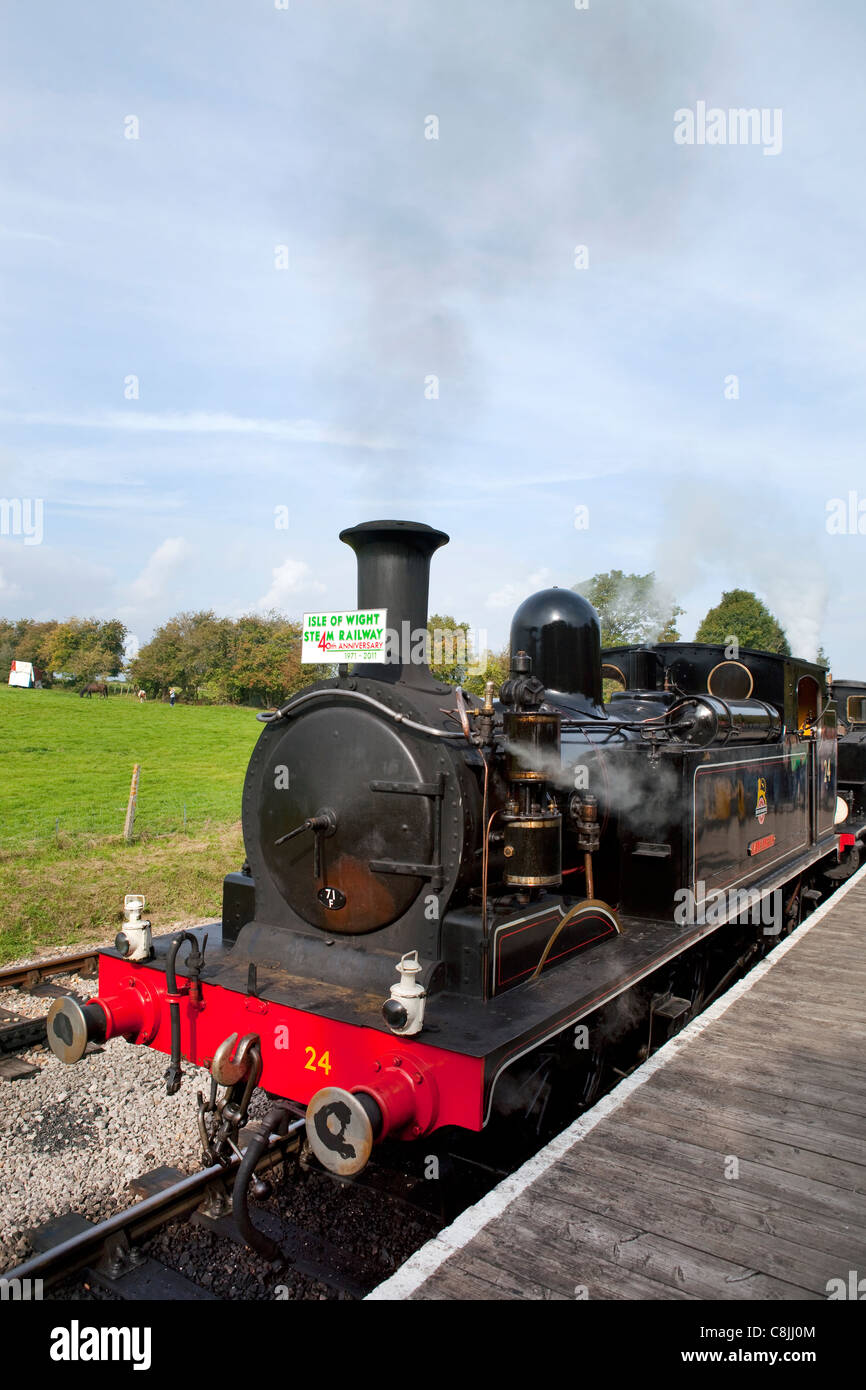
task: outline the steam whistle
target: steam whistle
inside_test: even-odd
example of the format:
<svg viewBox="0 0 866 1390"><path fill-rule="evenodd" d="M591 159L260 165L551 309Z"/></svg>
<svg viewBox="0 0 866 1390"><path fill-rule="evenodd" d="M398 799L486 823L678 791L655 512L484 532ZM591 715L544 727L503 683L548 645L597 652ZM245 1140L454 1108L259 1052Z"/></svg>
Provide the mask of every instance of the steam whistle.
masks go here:
<svg viewBox="0 0 866 1390"><path fill-rule="evenodd" d="M494 704L495 683L489 679L485 684L484 699L483 705L479 708L467 709L467 715L475 721L471 741L478 746L491 747L494 741L493 737L496 715Z"/></svg>

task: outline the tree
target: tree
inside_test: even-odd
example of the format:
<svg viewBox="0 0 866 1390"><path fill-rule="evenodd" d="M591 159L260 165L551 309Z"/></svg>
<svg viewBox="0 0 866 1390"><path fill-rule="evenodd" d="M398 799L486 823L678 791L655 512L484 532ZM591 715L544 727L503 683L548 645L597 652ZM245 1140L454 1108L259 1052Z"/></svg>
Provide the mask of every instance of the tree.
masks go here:
<svg viewBox="0 0 866 1390"><path fill-rule="evenodd" d="M50 670L70 673L78 682L89 682L95 678L118 674L122 668L124 657L124 643L127 633L125 626L117 620L100 621L94 618L88 619L71 618L63 622L57 623L41 644Z"/></svg>
<svg viewBox="0 0 866 1390"><path fill-rule="evenodd" d="M184 646L181 625L175 617L154 631L152 639L140 649L137 656L130 662L130 673L133 683L142 688L152 697L160 696L172 685L183 687L185 672L183 650Z"/></svg>
<svg viewBox="0 0 866 1390"><path fill-rule="evenodd" d="M830 662L824 651L823 646L819 646L815 660L816 664L826 670L830 670Z"/></svg>
<svg viewBox="0 0 866 1390"><path fill-rule="evenodd" d="M229 618L218 619L212 610L177 616L183 663L183 680L180 684L184 694L191 699L202 698L209 683L221 677L231 663L234 644L234 625Z"/></svg>
<svg viewBox="0 0 866 1390"><path fill-rule="evenodd" d="M684 612L657 582L653 571L644 575L626 574L618 570L598 574L574 586L574 590L590 601L600 617L602 647L609 647L651 641L678 641L680 637L675 620Z"/></svg>
<svg viewBox="0 0 866 1390"><path fill-rule="evenodd" d="M0 618L0 679L6 679L13 660L28 661L44 671L43 681L49 682L52 668L50 653L52 636L57 626L56 620L40 622L30 619L9 620Z"/></svg>
<svg viewBox="0 0 866 1390"><path fill-rule="evenodd" d="M435 678L450 685L463 685L468 677L469 668L476 664L469 623L459 622L449 615L434 614L428 619L427 628L429 639L429 662Z"/></svg>
<svg viewBox="0 0 866 1390"><path fill-rule="evenodd" d="M459 685L467 692L482 696L487 680L494 680L497 697L499 689L510 668L510 658L508 646L499 653L492 652L488 649L477 651L473 642L470 625L466 622L456 620L449 615L433 614L427 624L430 641L430 666L435 678L451 685Z"/></svg>
<svg viewBox="0 0 866 1390"><path fill-rule="evenodd" d="M77 646L66 662L66 672L74 677L77 684L86 684L99 678L103 679L110 674L116 674L113 668L112 651L96 639L92 643Z"/></svg>
<svg viewBox="0 0 866 1390"><path fill-rule="evenodd" d="M498 698L500 688L510 671L510 648L508 644L499 652L493 652L488 649L480 656L478 664L484 663L484 669L479 673L467 676L463 684L465 691L483 697L486 682L491 679L494 684L494 698Z"/></svg>
<svg viewBox="0 0 866 1390"><path fill-rule="evenodd" d="M301 665L301 625L274 611L265 616L250 614L237 619L217 618L212 611L178 614L162 625L130 664L131 678L151 695L160 696L171 686L178 687L185 698L210 702L276 704L307 685L335 673L333 668L319 665Z"/></svg>
<svg viewBox="0 0 866 1390"><path fill-rule="evenodd" d="M218 619L212 610L178 613L156 631L150 642L143 647L130 665L132 680L157 697L172 687L177 687L186 699L201 699L207 686L224 675L232 663L233 625L230 619Z"/></svg>
<svg viewBox="0 0 866 1390"><path fill-rule="evenodd" d="M763 603L753 592L739 589L722 593L721 602L708 612L696 633L695 641L726 645L733 639L742 647L790 656L791 650L783 629Z"/></svg>
<svg viewBox="0 0 866 1390"><path fill-rule="evenodd" d="M232 699L271 705L280 703L299 690L330 673L318 666L301 666L302 625L272 611L265 618L255 614L245 615L236 623L234 660L231 669Z"/></svg>

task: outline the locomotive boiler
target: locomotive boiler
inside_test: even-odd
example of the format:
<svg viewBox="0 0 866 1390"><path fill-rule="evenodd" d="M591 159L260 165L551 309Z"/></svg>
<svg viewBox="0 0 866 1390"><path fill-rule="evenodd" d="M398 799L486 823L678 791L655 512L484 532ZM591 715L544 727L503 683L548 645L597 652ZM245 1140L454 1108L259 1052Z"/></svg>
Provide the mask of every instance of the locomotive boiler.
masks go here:
<svg viewBox="0 0 866 1390"><path fill-rule="evenodd" d="M99 991L91 1001L56 1000L49 1016L48 1041L63 1060L77 1061L89 1043L118 1035L169 1054L168 1089L180 1086L184 1059L211 1069L211 1096L200 1098L198 1120L206 1162L236 1153L251 1094L257 1086L306 1116L307 1139L314 1158L335 1174L355 1175L384 1140L413 1141L452 1128L480 1132L500 1113L528 1121L541 1090L587 1105L624 1032L643 1036L643 1055L688 1019L729 978L799 920L806 895L821 896L822 874L836 864L836 730L822 669L808 662L746 650L731 662L720 647L669 643L601 652L599 618L586 600L567 588L547 588L519 605L511 627L511 671L500 688L476 697L434 678L425 643L430 558L449 538L426 524L377 520L341 532L358 557L358 610L388 610L389 644L379 660L343 666L264 715L241 797L246 864L225 879L221 923L153 940L138 924L100 954ZM605 707L602 673L623 686Z"/></svg>

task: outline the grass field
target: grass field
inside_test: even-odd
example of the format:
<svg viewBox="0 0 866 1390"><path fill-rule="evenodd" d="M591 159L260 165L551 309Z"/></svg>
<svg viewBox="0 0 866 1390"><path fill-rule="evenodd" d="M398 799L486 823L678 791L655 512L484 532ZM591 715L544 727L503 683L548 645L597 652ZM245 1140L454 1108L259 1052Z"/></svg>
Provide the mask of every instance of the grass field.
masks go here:
<svg viewBox="0 0 866 1390"><path fill-rule="evenodd" d="M123 893L144 892L155 928L218 913L223 873L240 866L243 854L239 822L242 785L249 756L261 728L252 710L225 706L171 706L121 697L82 699L65 691L0 689L0 961L43 948L112 936L120 923ZM134 843L125 844L122 833L132 768L137 761L141 769Z"/></svg>

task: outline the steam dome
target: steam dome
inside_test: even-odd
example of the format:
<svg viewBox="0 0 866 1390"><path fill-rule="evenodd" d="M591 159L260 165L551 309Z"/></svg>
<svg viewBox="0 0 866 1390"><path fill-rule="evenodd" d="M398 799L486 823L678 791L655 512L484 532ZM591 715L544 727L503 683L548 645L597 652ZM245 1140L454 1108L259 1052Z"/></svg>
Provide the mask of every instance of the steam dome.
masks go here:
<svg viewBox="0 0 866 1390"><path fill-rule="evenodd" d="M526 599L515 612L511 628L511 652L524 651L532 658L532 673L545 684L554 703L602 714L601 635L599 618L591 604L573 590L554 587L539 592Z"/></svg>

